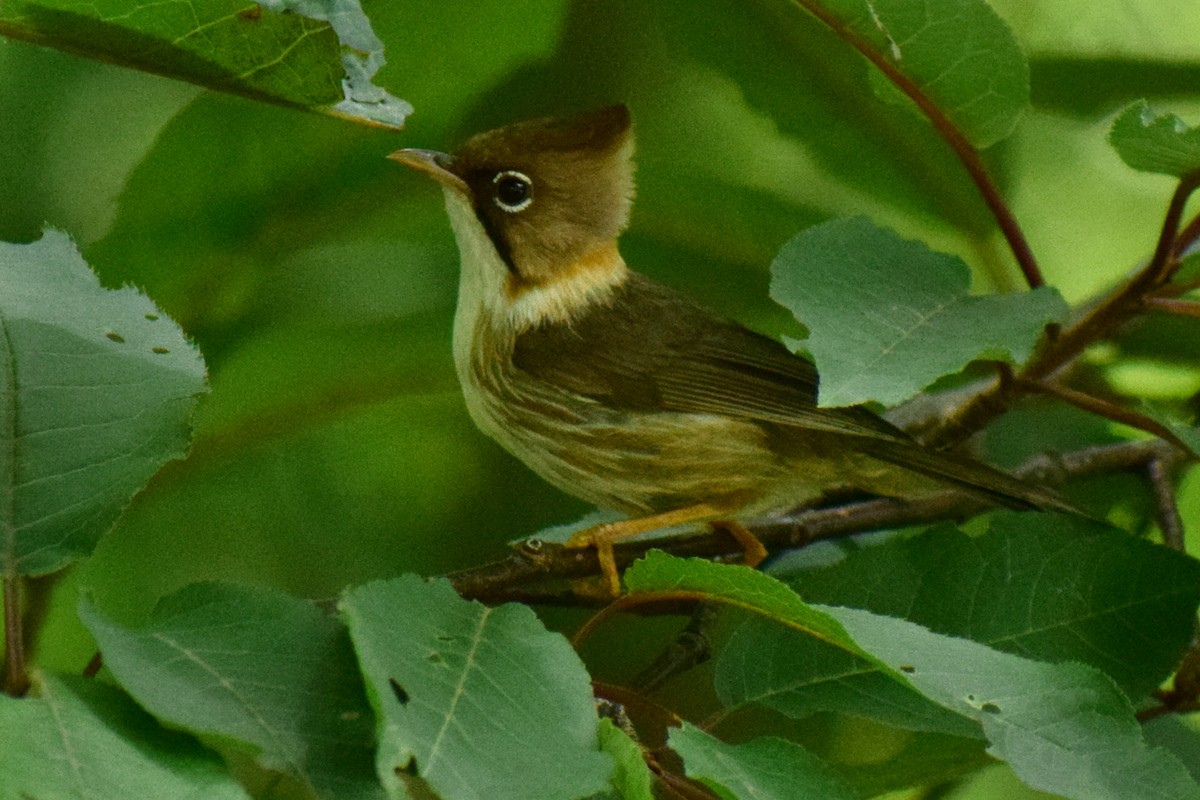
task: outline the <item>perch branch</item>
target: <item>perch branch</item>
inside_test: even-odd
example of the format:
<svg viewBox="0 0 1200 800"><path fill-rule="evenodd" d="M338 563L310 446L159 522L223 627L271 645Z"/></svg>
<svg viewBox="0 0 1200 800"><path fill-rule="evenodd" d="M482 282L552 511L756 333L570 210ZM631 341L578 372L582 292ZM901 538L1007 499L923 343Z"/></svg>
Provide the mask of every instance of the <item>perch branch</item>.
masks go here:
<svg viewBox="0 0 1200 800"><path fill-rule="evenodd" d="M771 552L805 546L815 540L843 537L866 531L964 518L988 508L984 501L962 492L949 490L915 500L873 499L811 510L747 526ZM536 541L523 544L504 560L457 572L448 576L457 591L463 596L493 603L515 600L584 606L603 605L601 599L567 595L559 585L541 595L532 585L600 575L596 553L593 549L567 548L555 543ZM1124 471L1141 471L1154 459L1178 460L1183 457L1168 443L1160 440L1121 443L1087 448L1052 458L1038 457L1014 473L1033 482L1059 483L1068 478ZM618 544L614 550L617 565L623 569L653 547L680 557L735 558L740 552L724 533L705 530L652 540L639 539Z"/></svg>

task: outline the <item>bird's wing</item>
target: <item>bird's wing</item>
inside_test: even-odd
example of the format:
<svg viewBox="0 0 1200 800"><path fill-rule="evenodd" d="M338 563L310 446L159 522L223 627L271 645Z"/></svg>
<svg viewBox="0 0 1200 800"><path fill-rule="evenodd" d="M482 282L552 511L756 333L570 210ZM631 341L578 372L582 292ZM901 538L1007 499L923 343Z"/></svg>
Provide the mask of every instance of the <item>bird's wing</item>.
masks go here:
<svg viewBox="0 0 1200 800"><path fill-rule="evenodd" d="M621 410L651 412L664 410L714 414L847 437L851 449L955 485L966 487L1005 505L1081 513L1054 493L972 460L924 448L899 429L863 408L817 408L818 375L813 365L773 340L718 316L678 292L634 274L608 305L597 306L569 324L546 325L523 333L515 340L514 365L536 378Z"/></svg>
<svg viewBox="0 0 1200 800"><path fill-rule="evenodd" d="M595 306L569 324L545 325L519 335L513 355L515 365L534 377L617 408L632 411L672 411L710 413L844 435L909 442L905 433L864 409L819 409L816 403L818 379L814 366L776 341L714 314L682 294L633 273L609 304Z"/></svg>

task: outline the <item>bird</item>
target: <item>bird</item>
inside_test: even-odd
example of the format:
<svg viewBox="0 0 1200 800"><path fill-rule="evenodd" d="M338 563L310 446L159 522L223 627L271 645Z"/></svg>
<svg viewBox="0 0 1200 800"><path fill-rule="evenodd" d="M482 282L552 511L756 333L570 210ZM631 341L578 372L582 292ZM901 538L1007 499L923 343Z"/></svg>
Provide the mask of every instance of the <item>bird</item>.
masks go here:
<svg viewBox="0 0 1200 800"><path fill-rule="evenodd" d="M865 407L823 408L817 404L819 377L814 364L773 339L711 310L688 295L632 270L619 252L618 239L628 224L634 193L634 137L630 111L621 103L564 118L541 117L474 135L452 153L403 148L388 157L439 182L462 261L453 330L453 361L468 411L476 426L549 483L596 506L627 516L574 534L567 547L596 547L609 594L621 591L612 544L627 536L688 523L706 522L735 536L752 566L767 555L743 521L788 511L844 491L904 499L958 486L993 503L1021 509L1074 510L1053 492L971 459L930 449Z"/></svg>

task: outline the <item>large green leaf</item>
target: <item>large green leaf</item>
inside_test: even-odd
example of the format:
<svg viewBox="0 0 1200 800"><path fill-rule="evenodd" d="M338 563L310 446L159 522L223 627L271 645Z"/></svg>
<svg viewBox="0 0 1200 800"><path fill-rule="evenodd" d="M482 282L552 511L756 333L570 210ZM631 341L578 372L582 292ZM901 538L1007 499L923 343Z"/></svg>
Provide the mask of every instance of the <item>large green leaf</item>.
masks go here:
<svg viewBox="0 0 1200 800"><path fill-rule="evenodd" d="M717 602L748 610L776 623L784 636L808 633L806 620L816 615L828 620L826 641L876 664L894 681L911 687L939 705L980 726L988 740L990 753L1008 762L1029 786L1080 800L1116 800L1133 796L1177 800L1200 799L1200 788L1171 753L1146 745L1127 698L1104 674L1082 663L1046 664L1003 653L972 641L935 634L916 624L855 609L807 605L797 597L785 603L773 579L745 568L725 567L653 553L625 574L631 590L675 598L682 593L701 601Z"/></svg>
<svg viewBox="0 0 1200 800"><path fill-rule="evenodd" d="M308 603L266 589L198 583L164 599L146 625L131 629L107 618L85 597L81 604L80 614L97 640L107 667L142 706L169 724L252 748L262 766L289 775L318 798L383 798L383 792L374 775L372 720L345 628Z"/></svg>
<svg viewBox="0 0 1200 800"><path fill-rule="evenodd" d="M198 746L189 736L163 729L125 695L109 686L76 677L36 676L33 694L23 699L0 696L0 800L128 800L132 798L171 798L175 800L248 800L248 796L230 775L220 759Z"/></svg>
<svg viewBox="0 0 1200 800"><path fill-rule="evenodd" d="M22 39L245 96L362 119L384 126L401 127L412 107L370 82L383 63L382 44L375 36L357 0L273 0L257 5L247 0L209 0L197 3L159 3L140 0L107 0L89 5L59 0L0 0L0 34Z"/></svg>
<svg viewBox="0 0 1200 800"><path fill-rule="evenodd" d="M65 235L51 230L40 241L27 245L0 244L0 451L0 560L12 571L35 574L49 573L90 552L129 499L163 463L184 453L190 434L188 420L199 393L205 390L204 366L198 352L148 298L131 288L104 290Z"/></svg>
<svg viewBox="0 0 1200 800"><path fill-rule="evenodd" d="M1126 697L1101 673L1081 663L1045 664L1002 653L971 641L934 634L921 626L855 609L827 607L827 611L841 622L858 643L907 676L928 697L980 723L990 743L989 753L1008 762L1016 774L1030 787L1077 800L1123 800L1134 797L1150 800L1195 800L1200 797L1200 787L1170 752L1147 744Z"/></svg>
<svg viewBox="0 0 1200 800"><path fill-rule="evenodd" d="M1190 622L1200 601L1200 564L1187 556L1096 523L1059 517L1010 513L996 516L988 533L973 538L946 527L909 539L897 539L856 552L837 565L798 573L785 580L812 602L854 607L913 621L941 634L968 638L1020 656L1052 662L1081 661L1103 670L1136 699L1151 691L1171 672L1190 638Z"/></svg>
<svg viewBox="0 0 1200 800"><path fill-rule="evenodd" d="M597 718L587 673L565 639L545 630L529 608L515 604L492 608L458 598L447 581L406 576L355 588L346 593L341 603L379 720L378 774L393 797L403 797L409 776L421 778L444 800L567 800L606 790L614 762L599 749Z"/></svg>
<svg viewBox="0 0 1200 800"><path fill-rule="evenodd" d="M673 730L669 733L669 744L683 759L687 775L704 783L723 800L788 800L801 796L807 800L857 800L860 796L841 781L829 766L793 742L773 737L765 737L738 744L728 744L686 723L682 728Z"/></svg>
<svg viewBox="0 0 1200 800"><path fill-rule="evenodd" d="M730 709L757 703L793 716L803 716L815 710L833 710L870 717L901 727L966 737L980 736L977 726L922 696L900 675L888 669L855 643L831 616L805 602L786 585L762 573L739 567L725 567L698 560L680 560L652 551L624 575L629 591L682 592L754 612L755 618L740 627L718 661L716 690L723 703Z"/></svg>
<svg viewBox="0 0 1200 800"><path fill-rule="evenodd" d="M933 251L922 243L908 240L861 217L831 221L805 230L786 244L772 264L771 295L811 330L806 345L812 352L821 374L820 401L825 406L844 406L875 400L889 405L904 400L942 376L957 372L971 360L983 358L1020 362L1027 359L1046 324L1065 318L1068 308L1056 290L1045 288L1019 294L970 296L970 270L959 258Z"/></svg>

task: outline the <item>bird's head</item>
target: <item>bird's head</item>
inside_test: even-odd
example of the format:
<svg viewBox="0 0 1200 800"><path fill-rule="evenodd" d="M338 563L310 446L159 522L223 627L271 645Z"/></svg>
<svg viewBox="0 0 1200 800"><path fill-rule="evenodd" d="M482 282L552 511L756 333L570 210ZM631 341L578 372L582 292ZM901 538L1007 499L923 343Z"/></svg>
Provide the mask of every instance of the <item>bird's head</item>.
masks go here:
<svg viewBox="0 0 1200 800"><path fill-rule="evenodd" d="M442 185L463 260L464 282L481 281L478 291L492 295L503 294L511 304L525 297L523 314L531 322L560 315L595 288L624 278L624 265L616 251L616 239L627 225L633 194L633 138L629 112L624 105L614 105L568 119L537 119L474 135L452 154L408 149L391 154L389 158L433 177ZM502 297L487 297L488 304L505 301Z"/></svg>

